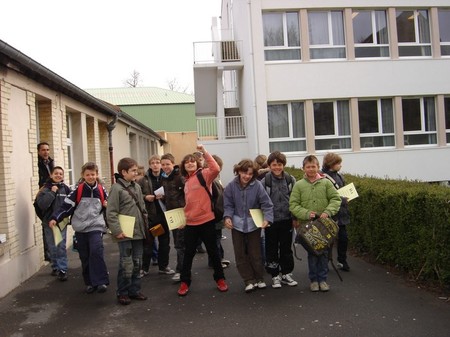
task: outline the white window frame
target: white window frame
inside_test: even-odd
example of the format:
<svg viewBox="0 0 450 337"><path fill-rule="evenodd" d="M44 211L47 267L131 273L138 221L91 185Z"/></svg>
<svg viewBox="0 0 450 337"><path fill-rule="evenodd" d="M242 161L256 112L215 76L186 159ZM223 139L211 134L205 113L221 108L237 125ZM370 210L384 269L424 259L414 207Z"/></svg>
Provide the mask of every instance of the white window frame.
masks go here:
<svg viewBox="0 0 450 337"><path fill-rule="evenodd" d="M420 108L420 112L421 126L420 130L408 131L404 130L403 133L404 137L404 143L405 147L416 147L433 146L437 146L437 119L436 102L435 98L430 96L424 97L406 97L402 98L402 102L409 99L419 99ZM426 125L427 125L425 113L425 106L424 98L434 98L434 114L435 124L434 126L435 130L429 130L431 131L426 130ZM417 135L435 135L436 142L434 143L415 144L411 145L408 144L408 136L414 136ZM404 129L404 122L403 124L403 129ZM402 113L403 115L403 110Z"/></svg>
<svg viewBox="0 0 450 337"><path fill-rule="evenodd" d="M73 166L74 161L73 154L73 143L72 120L72 116L70 113L66 113L66 126L67 130L66 137L66 146L68 162L66 167L65 170L66 173L69 178L67 185L73 187L76 183Z"/></svg>
<svg viewBox="0 0 450 337"><path fill-rule="evenodd" d="M269 51L277 51L294 50L298 50L299 58L291 59L290 58L274 60L267 60L265 57L265 62L296 61L301 61L301 44L300 17L298 12L288 12L263 12L263 25L264 23L264 14L281 14L282 16L283 41L283 45L273 46L264 46L264 52ZM289 46L287 15L288 13L292 13L297 14L298 22L298 28L299 46ZM264 35L263 38L264 40Z"/></svg>
<svg viewBox="0 0 450 337"><path fill-rule="evenodd" d="M294 102L299 103L303 105L303 125L305 132L304 137L294 137L293 119L293 115L292 102L282 102L278 103L268 103L268 111L270 106L283 105L287 106L287 113L288 121L287 119L288 127L288 136L284 137L277 137L271 138L269 134L269 148L271 143L290 142L300 142L304 144L305 151L292 151L280 150L281 152L298 153L304 153L307 151L306 144L306 135L305 106L304 102ZM268 113L269 116L269 110Z"/></svg>
<svg viewBox="0 0 450 337"><path fill-rule="evenodd" d="M345 60L347 57L346 43L345 28L345 23L343 10L318 11L314 10L312 11L308 11L308 21L311 19L309 14L314 13L327 13L328 29L328 43L324 44L313 44L310 37L309 51L310 53L310 61L312 62L316 61L331 60ZM333 28L332 15L333 12L339 12L342 17L342 22L343 44L334 44ZM318 58L313 56L312 51L317 50L330 50L334 49L344 49L344 57L333 57L329 58L325 57ZM311 31L307 32L310 36Z"/></svg>
<svg viewBox="0 0 450 337"><path fill-rule="evenodd" d="M397 12L406 12L413 11L414 26L415 36L415 41L411 42L398 42L399 58L418 58L416 57L424 58L432 58L431 37L431 32L430 17L429 10L425 9L398 9L396 12L396 25L397 23L397 16L398 18ZM427 38L431 41L425 43L420 41L419 19L418 21L419 11L424 11L427 13L428 23L429 27L428 28L429 37ZM402 47L429 47L429 55L414 55L402 56L402 50L401 52Z"/></svg>
<svg viewBox="0 0 450 337"><path fill-rule="evenodd" d="M450 50L450 41L442 41L442 34L440 34L440 40L441 56L446 58L449 57L450 57L450 52L447 54L442 53L443 49L444 48ZM441 13L444 12L448 13L446 17L450 18L450 9L448 8L441 8L439 9L438 10L439 26L439 30L441 31L443 27L442 28L441 22L442 20Z"/></svg>
<svg viewBox="0 0 450 337"><path fill-rule="evenodd" d="M335 151L344 150L352 150L351 129L350 102L347 100L335 100L333 101L316 101L312 104L319 103L332 103L333 109L334 134L322 135L318 135L314 134L315 142L315 147L318 152L331 150ZM349 133L340 135L339 132L340 126L339 122L338 109L338 102L343 102L343 101L347 102L348 109L347 114L348 112ZM341 147L339 143L334 144L329 148L319 149L316 142L321 140L334 140L338 141L342 140L346 140L350 142L350 147ZM315 111L313 111L314 121L314 128L316 124L315 116ZM335 147L334 145L338 145Z"/></svg>
<svg viewBox="0 0 450 337"><path fill-rule="evenodd" d="M368 48L378 49L387 48L388 52L388 56L378 56L360 57L356 56L357 59L384 59L382 58L389 59L390 57L390 50L389 41L387 43L378 43L377 31L376 16L376 12L384 12L386 21L387 36L389 40L389 34L388 15L387 11L383 9L377 10L364 10L366 9L358 10L353 10L352 18L360 12L370 12L373 41L372 43L359 43L355 42L354 47L355 45L355 53L358 48L370 49ZM355 32L353 30L353 35Z"/></svg>
<svg viewBox="0 0 450 337"><path fill-rule="evenodd" d="M393 132L384 132L383 127L383 117L382 104L382 100L386 100L390 98L382 98L377 99L358 99L358 103L362 101L376 101L377 105L377 115L379 131L377 132L366 133L360 132L361 150L374 149L384 149L395 148L395 117L394 119L395 114L392 99L390 99L391 101L393 125ZM394 137L394 145L378 146L363 146L365 145L362 141L363 138L368 138L373 137L379 138L386 137Z"/></svg>
<svg viewBox="0 0 450 337"><path fill-rule="evenodd" d="M444 97L444 110L445 124L447 127L447 125L449 126L448 128L446 127L446 143L450 145L450 96L447 97Z"/></svg>

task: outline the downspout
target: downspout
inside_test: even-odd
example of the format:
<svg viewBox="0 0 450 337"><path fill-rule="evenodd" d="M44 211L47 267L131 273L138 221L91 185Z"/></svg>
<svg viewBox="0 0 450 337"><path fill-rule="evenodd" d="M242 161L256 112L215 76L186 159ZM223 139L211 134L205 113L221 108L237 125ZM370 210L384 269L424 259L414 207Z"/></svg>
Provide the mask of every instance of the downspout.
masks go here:
<svg viewBox="0 0 450 337"><path fill-rule="evenodd" d="M112 118L114 119L107 124L108 136L109 151L110 167L110 171L111 187L114 182L115 182L114 177L114 166L113 151L112 136L112 132L115 128L118 120L118 114L117 114Z"/></svg>

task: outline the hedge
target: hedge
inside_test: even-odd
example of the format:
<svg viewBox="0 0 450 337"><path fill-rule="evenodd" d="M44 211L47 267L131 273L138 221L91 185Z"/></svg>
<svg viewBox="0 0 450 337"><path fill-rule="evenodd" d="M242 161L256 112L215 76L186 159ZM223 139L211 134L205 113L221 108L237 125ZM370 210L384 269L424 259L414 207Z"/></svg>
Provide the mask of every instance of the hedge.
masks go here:
<svg viewBox="0 0 450 337"><path fill-rule="evenodd" d="M416 280L431 281L439 281L441 285L450 285L450 188L444 186L422 182L383 179L368 177L356 176L345 174L346 183L353 182L360 197L348 203L351 214L351 222L347 229L349 237L350 246L360 252L366 253L373 257L379 262L395 266L401 270L411 274ZM304 176L301 169L285 168L299 180Z"/></svg>

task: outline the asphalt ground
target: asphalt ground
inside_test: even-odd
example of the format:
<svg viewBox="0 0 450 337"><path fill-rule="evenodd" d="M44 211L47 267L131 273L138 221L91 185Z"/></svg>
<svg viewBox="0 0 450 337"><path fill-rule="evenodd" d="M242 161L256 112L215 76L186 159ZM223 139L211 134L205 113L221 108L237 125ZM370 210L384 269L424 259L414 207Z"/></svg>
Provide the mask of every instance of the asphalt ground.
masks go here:
<svg viewBox="0 0 450 337"><path fill-rule="evenodd" d="M383 268L353 257L349 258L351 272L341 272L344 282L340 281L331 267L328 282L332 288L329 292L310 293L305 253L301 247L296 248L303 260L296 262L293 276L300 283L294 287L283 286L280 290L271 288L270 276L266 276L267 289L259 290L248 294L244 292L244 285L233 263L225 270L229 291L223 294L218 291L212 277L213 271L207 267L207 254L197 254L193 267L193 281L188 295L182 298L177 295L178 284L171 282L171 276L158 274L158 267L152 266L149 275L143 278L142 291L150 298L146 301L134 301L128 306L118 305L115 290L118 261L118 248L109 237L105 237L105 257L110 273L111 284L106 293L85 294L78 254L69 250L69 280L63 283L50 275L50 266L44 266L37 274L0 300L0 337L57 336L173 336L194 337L204 336L225 337L241 336L276 337L305 336L310 337L323 336L364 337L368 336L429 337L450 337L450 307L449 302L435 294L413 286ZM224 234L229 238L222 241L227 259L234 260L230 232L225 229ZM174 267L175 251L172 247L170 266Z"/></svg>

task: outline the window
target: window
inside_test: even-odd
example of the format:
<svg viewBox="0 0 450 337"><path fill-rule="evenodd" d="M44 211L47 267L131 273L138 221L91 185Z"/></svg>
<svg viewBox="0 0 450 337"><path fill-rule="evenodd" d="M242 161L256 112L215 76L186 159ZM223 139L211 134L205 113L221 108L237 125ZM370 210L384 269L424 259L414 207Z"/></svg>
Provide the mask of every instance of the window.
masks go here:
<svg viewBox="0 0 450 337"><path fill-rule="evenodd" d="M263 29L264 35L265 61L284 60L301 60L300 39L299 16L297 12L277 13L270 12L272 13L263 13Z"/></svg>
<svg viewBox="0 0 450 337"><path fill-rule="evenodd" d="M438 13L439 25L440 39L441 51L441 55L444 56L450 56L450 9L439 9Z"/></svg>
<svg viewBox="0 0 450 337"><path fill-rule="evenodd" d="M287 104L268 104L268 111L269 144L270 152L277 150L283 152L306 151L306 137L305 128L304 105L302 102L294 102Z"/></svg>
<svg viewBox="0 0 450 337"><path fill-rule="evenodd" d="M329 12L321 11L312 11L308 13L308 21L310 45L310 59L333 59L346 58L345 41L344 32L343 15L342 11L327 11Z"/></svg>
<svg viewBox="0 0 450 337"><path fill-rule="evenodd" d="M314 116L315 138L315 144L316 150L345 149L351 149L350 125L349 106L349 101L335 101L333 102L314 102Z"/></svg>
<svg viewBox="0 0 450 337"><path fill-rule="evenodd" d="M403 128L404 130L404 141L405 145L414 145L437 144L436 120L435 107L435 101L433 97L425 97L423 98L412 98L402 99Z"/></svg>
<svg viewBox="0 0 450 337"><path fill-rule="evenodd" d="M428 12L427 10L397 10L396 15L397 30L399 47L399 57L420 56L431 56L431 49L430 28Z"/></svg>
<svg viewBox="0 0 450 337"><path fill-rule="evenodd" d="M445 97L444 99L445 115L445 119L446 137L446 143L449 144L450 144L450 97Z"/></svg>
<svg viewBox="0 0 450 337"><path fill-rule="evenodd" d="M74 166L73 161L73 147L72 126L72 116L70 113L66 113L66 139L67 149L68 165L66 168L66 174L67 174L69 178L68 185L72 187L73 186L75 185L75 179L73 167Z"/></svg>
<svg viewBox="0 0 450 337"><path fill-rule="evenodd" d="M354 10L352 15L353 21L353 29L355 48L355 54L356 58L381 57L389 57L389 41L388 36L386 12L382 10L377 11L363 10L358 11Z"/></svg>
<svg viewBox="0 0 450 337"><path fill-rule="evenodd" d="M393 107L391 99L379 99L377 100L360 100L358 103L358 111L361 148L380 147L390 147L395 146L394 128Z"/></svg>

